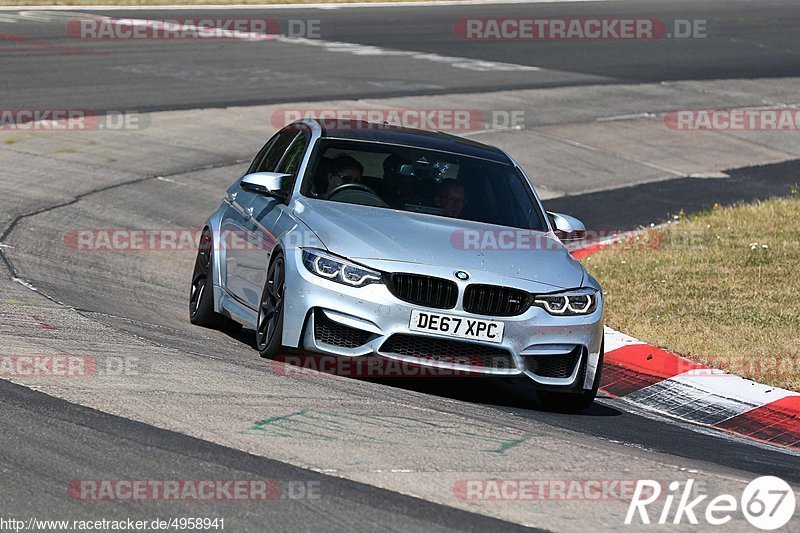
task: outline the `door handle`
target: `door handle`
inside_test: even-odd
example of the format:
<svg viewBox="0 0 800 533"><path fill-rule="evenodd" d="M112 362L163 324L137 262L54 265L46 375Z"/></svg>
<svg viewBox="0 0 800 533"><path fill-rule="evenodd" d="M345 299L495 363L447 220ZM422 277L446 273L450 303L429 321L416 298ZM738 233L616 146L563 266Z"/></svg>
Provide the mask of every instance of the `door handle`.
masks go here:
<svg viewBox="0 0 800 533"><path fill-rule="evenodd" d="M245 221L249 221L252 218L254 210L253 207L248 207L244 209L243 213Z"/></svg>
<svg viewBox="0 0 800 533"><path fill-rule="evenodd" d="M229 193L227 197L228 201L232 203L235 201L238 194L238 192L231 192L233 193Z"/></svg>

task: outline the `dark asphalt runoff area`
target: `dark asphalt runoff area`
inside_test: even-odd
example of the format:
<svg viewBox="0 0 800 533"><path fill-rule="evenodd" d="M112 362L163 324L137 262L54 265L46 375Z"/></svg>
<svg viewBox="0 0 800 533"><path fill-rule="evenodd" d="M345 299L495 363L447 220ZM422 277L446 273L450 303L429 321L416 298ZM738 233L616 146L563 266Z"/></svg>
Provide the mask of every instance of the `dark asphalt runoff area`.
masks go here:
<svg viewBox="0 0 800 533"><path fill-rule="evenodd" d="M796 36L800 21L800 4L792 0L765 0L757 2L636 0L620 2L556 3L442 7L405 7L317 9L176 10L148 9L129 11L81 9L56 16L0 24L0 89L4 108L76 108L147 111L369 97L470 92L607 83L643 83L673 80L778 77L800 75ZM271 41L263 42L162 40L158 41L84 40L69 37L68 22L86 13L121 18L157 20L233 18L275 19L287 33L289 20L318 21L321 41L352 43L396 51L411 51L540 68L542 71L479 71L449 68L444 77L439 62L325 51L318 47ZM458 38L452 27L461 18L517 18L564 18L596 17L649 18L663 20L669 29L676 20L704 20L706 38L638 40L477 41Z"/></svg>
<svg viewBox="0 0 800 533"><path fill-rule="evenodd" d="M793 186L797 186L800 173L800 161L795 160L780 163L728 170L729 178L679 178L584 194L567 196L544 201L545 208L554 212L578 213L588 228L606 231L631 231L643 226L664 221L681 211L687 215L712 209L716 203L723 206L743 202L751 202L777 196L784 196Z"/></svg>

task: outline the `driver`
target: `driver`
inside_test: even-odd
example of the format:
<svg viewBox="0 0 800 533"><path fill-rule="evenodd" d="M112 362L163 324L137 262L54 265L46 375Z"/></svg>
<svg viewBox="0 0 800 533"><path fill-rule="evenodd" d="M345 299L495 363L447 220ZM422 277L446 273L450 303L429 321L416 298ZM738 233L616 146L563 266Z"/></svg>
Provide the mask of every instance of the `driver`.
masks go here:
<svg viewBox="0 0 800 533"><path fill-rule="evenodd" d="M465 201L465 190L464 186L453 179L445 179L436 192L435 201L436 206L444 210L444 215L453 218L458 218L461 214Z"/></svg>
<svg viewBox="0 0 800 533"><path fill-rule="evenodd" d="M350 155L341 154L332 160L330 170L327 179L327 188L324 195L329 195L335 188L348 183L357 183L361 181L364 170L363 165Z"/></svg>

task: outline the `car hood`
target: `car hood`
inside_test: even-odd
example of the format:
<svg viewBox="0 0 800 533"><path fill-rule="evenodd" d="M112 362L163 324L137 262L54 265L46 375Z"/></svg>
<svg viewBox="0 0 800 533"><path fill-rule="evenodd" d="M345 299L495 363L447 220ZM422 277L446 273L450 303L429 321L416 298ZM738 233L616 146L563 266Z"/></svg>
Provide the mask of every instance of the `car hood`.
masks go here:
<svg viewBox="0 0 800 533"><path fill-rule="evenodd" d="M355 260L377 260L445 266L475 272L480 271L537 282L559 288L573 288L581 286L584 278L584 270L581 264L571 256L561 242L548 233L530 231L404 211L304 198L295 203L294 214L315 233L330 252Z"/></svg>

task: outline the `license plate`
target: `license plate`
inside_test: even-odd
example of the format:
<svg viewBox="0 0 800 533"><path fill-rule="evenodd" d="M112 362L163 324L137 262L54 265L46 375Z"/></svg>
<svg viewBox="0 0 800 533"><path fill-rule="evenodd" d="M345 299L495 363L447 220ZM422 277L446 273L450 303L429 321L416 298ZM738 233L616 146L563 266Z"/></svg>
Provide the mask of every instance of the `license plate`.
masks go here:
<svg viewBox="0 0 800 533"><path fill-rule="evenodd" d="M478 340L496 343L502 342L505 323L486 320L412 310L409 328L413 331L431 333L452 337L464 339Z"/></svg>

